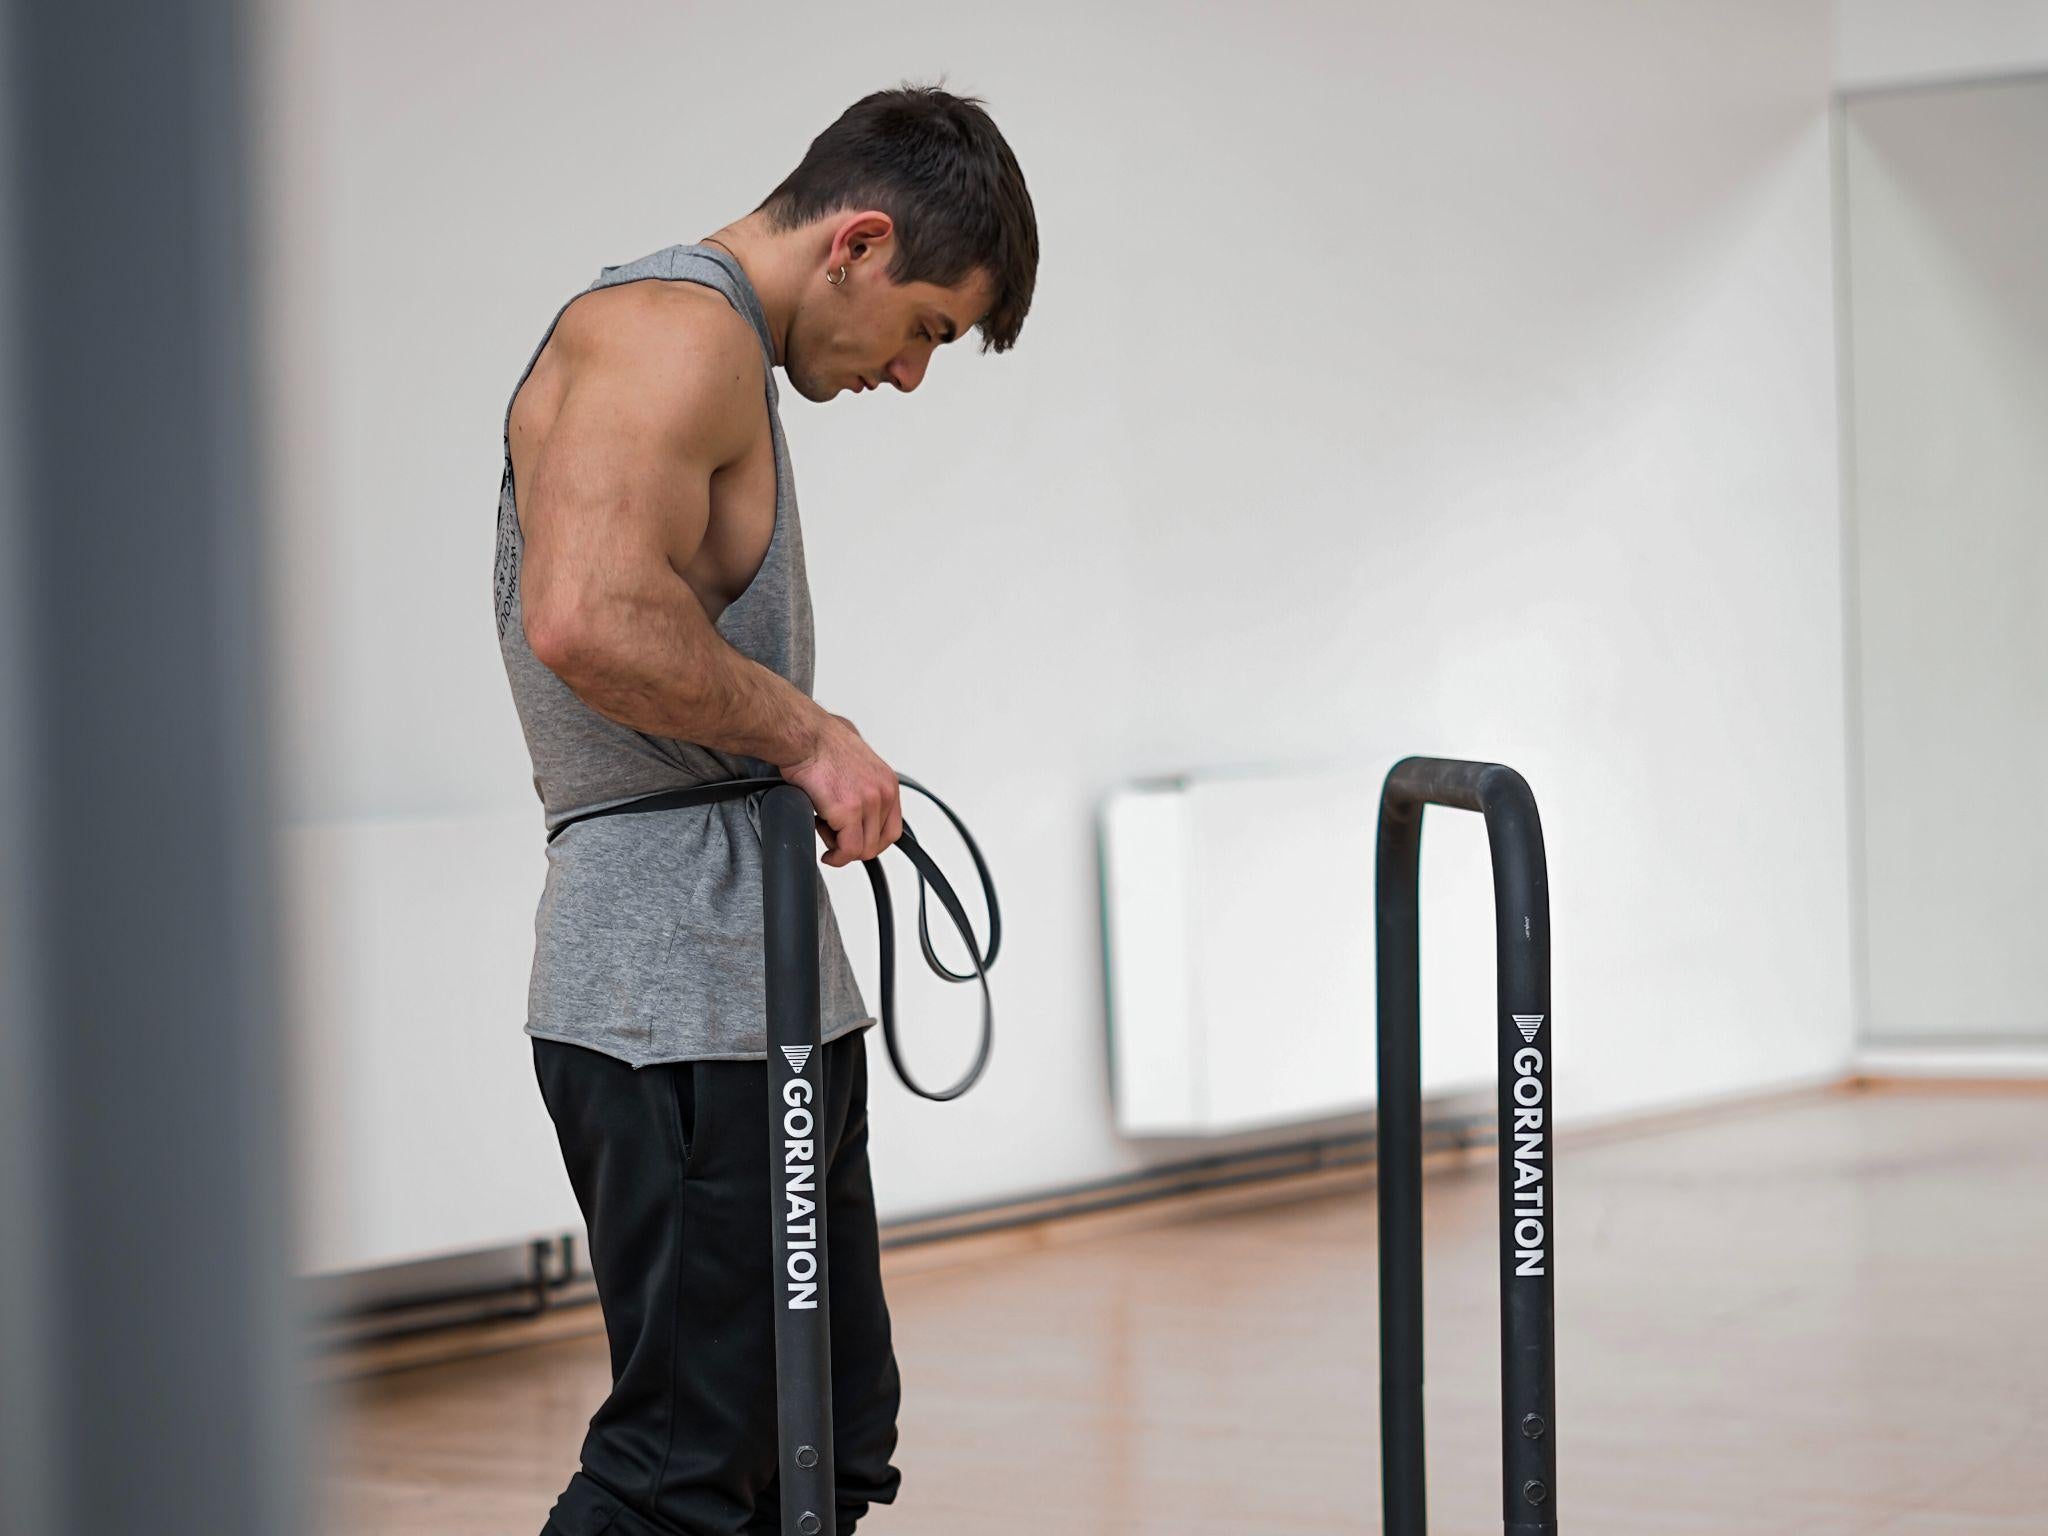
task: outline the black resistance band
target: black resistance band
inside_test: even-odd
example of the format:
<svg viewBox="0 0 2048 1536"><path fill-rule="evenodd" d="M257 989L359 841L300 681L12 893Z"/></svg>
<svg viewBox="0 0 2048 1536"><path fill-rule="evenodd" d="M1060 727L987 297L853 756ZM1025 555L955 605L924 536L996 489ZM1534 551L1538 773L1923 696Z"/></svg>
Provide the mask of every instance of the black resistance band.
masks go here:
<svg viewBox="0 0 2048 1536"><path fill-rule="evenodd" d="M894 847L910 860L919 878L918 930L922 951L931 972L950 982L978 981L982 997L982 1029L976 1059L960 1081L941 1092L922 1088L906 1066L896 1033L894 998L894 919L887 879L878 859L862 859L872 888L877 914L882 1032L891 1063L905 1086L920 1097L937 1101L955 1099L972 1087L984 1070L993 1045L992 1001L986 973L996 960L1000 939L1000 913L990 871L967 827L942 800L907 775L897 775L902 786L925 796L947 817L965 844L980 879L990 930L986 953L979 948L966 912L952 886L913 834L906 820ZM548 831L549 843L577 822L612 814L650 812L719 802L760 794L789 782L779 777L750 777L708 782L572 814ZM925 892L928 884L946 911L967 948L974 970L956 974L939 958L931 942Z"/></svg>

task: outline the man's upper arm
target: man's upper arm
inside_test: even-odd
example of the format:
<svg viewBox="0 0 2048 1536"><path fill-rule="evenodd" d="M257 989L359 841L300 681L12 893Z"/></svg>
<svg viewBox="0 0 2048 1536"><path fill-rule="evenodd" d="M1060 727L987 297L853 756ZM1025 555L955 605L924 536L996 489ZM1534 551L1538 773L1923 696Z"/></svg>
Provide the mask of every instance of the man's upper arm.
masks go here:
<svg viewBox="0 0 2048 1536"><path fill-rule="evenodd" d="M521 582L526 634L537 657L559 672L587 647L603 644L608 622L619 622L647 602L695 601L679 572L695 554L707 529L711 476L746 448L760 386L743 387L762 367L758 339L739 315L665 301L665 296L604 305L572 304L557 331L567 326L566 387L531 474L532 483L517 490L524 538ZM626 298L616 291L591 297Z"/></svg>

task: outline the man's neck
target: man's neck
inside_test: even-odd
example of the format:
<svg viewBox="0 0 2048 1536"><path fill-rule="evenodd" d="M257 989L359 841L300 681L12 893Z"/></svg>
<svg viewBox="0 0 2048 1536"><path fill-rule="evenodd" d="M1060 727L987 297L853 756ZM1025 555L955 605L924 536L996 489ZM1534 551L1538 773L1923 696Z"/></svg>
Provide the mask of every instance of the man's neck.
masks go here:
<svg viewBox="0 0 2048 1536"><path fill-rule="evenodd" d="M725 249L737 260L760 301L770 335L775 365L783 366L786 356L786 341L800 293L815 264L806 248L810 241L806 231L774 232L755 214L716 230L701 242Z"/></svg>

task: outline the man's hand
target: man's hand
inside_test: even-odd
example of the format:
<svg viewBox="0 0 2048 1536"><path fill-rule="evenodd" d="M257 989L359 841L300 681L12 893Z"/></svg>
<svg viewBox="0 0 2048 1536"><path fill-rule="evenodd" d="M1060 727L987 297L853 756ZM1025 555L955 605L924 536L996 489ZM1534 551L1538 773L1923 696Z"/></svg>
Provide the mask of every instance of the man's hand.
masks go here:
<svg viewBox="0 0 2048 1536"><path fill-rule="evenodd" d="M822 862L834 868L877 856L901 835L900 784L894 771L869 748L851 721L834 713L828 716L811 754L799 762L781 767L780 776L806 790L818 814L819 829L829 848Z"/></svg>

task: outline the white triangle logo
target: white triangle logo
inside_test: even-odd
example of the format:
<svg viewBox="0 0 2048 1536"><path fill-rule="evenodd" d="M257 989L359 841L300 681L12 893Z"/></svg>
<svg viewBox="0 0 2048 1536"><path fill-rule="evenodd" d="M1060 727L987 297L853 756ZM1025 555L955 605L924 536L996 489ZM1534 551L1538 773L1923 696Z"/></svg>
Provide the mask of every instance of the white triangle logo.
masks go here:
<svg viewBox="0 0 2048 1536"><path fill-rule="evenodd" d="M1513 1015L1513 1019L1527 1043L1532 1043L1544 1020L1544 1015Z"/></svg>
<svg viewBox="0 0 2048 1536"><path fill-rule="evenodd" d="M794 1073L801 1076L812 1050L811 1046L793 1047L786 1046L781 1048Z"/></svg>

